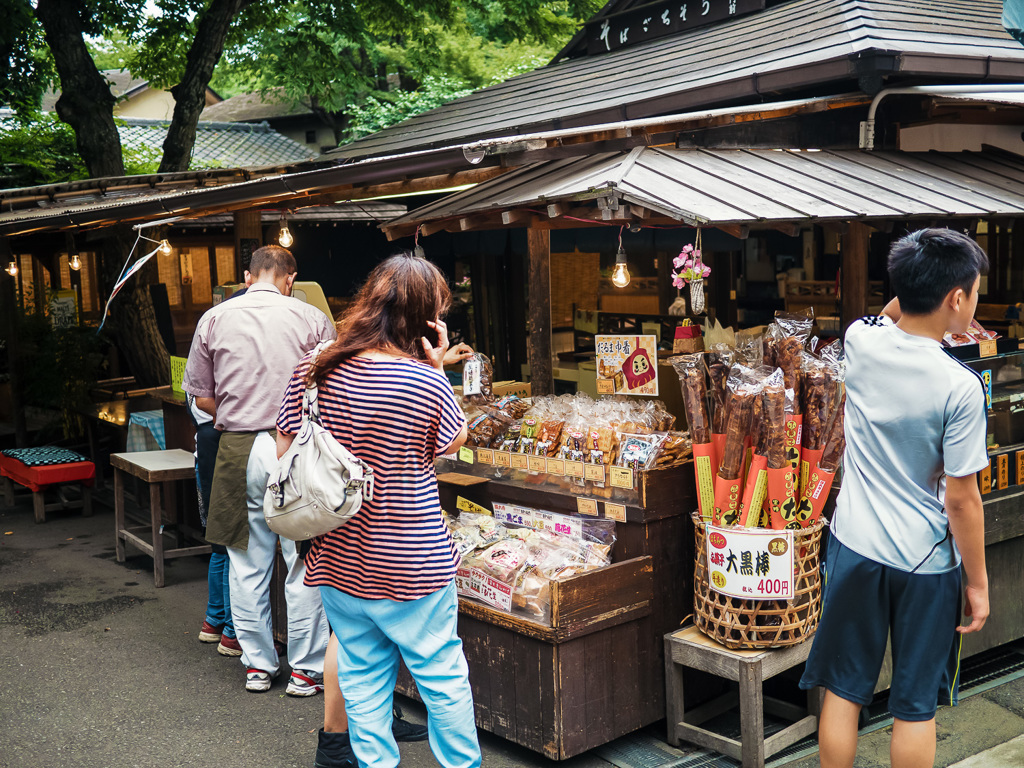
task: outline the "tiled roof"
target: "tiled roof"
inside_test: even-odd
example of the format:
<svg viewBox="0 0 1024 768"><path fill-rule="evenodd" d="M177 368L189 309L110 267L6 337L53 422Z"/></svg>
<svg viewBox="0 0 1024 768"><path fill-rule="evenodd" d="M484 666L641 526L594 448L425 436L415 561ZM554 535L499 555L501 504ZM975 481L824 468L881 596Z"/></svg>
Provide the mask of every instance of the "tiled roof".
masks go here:
<svg viewBox="0 0 1024 768"><path fill-rule="evenodd" d="M313 114L312 109L306 103L297 103L285 96L283 89L274 89L265 94L255 93L237 95L205 108L202 114L202 120L230 122L264 120L280 117L307 115Z"/></svg>
<svg viewBox="0 0 1024 768"><path fill-rule="evenodd" d="M298 143L273 130L266 122L254 123L200 122L197 127L196 139L190 168L235 168L290 164L312 159L317 155L306 146ZM161 152L169 123L163 120L125 118L118 127L123 147L141 148L148 147Z"/></svg>
<svg viewBox="0 0 1024 768"><path fill-rule="evenodd" d="M698 109L775 100L796 93L819 95L849 91L876 55L890 70L881 72L905 82L955 82L965 80L1020 81L1024 72L1024 48L1001 27L1001 0L792 0L722 23L604 53L562 61L494 85L329 152L324 157L349 160L452 145L470 141L662 115Z"/></svg>
<svg viewBox="0 0 1024 768"><path fill-rule="evenodd" d="M111 91L115 97L119 98L148 84L148 80L144 78L135 78L126 70L104 70L100 72L111 84ZM48 91L43 96L41 109L45 112L53 111L61 91Z"/></svg>

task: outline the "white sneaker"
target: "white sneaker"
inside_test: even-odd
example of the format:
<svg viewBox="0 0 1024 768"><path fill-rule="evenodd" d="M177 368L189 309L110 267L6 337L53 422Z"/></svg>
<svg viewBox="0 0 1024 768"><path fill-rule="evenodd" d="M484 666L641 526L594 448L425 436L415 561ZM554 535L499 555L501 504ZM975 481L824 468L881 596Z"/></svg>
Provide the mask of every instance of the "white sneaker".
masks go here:
<svg viewBox="0 0 1024 768"><path fill-rule="evenodd" d="M306 697L315 695L323 690L323 676L314 672L303 670L292 670L286 692L288 696Z"/></svg>
<svg viewBox="0 0 1024 768"><path fill-rule="evenodd" d="M265 692L270 689L272 681L277 675L277 673L272 674L262 670L256 669L247 669L245 689L248 691L253 692Z"/></svg>

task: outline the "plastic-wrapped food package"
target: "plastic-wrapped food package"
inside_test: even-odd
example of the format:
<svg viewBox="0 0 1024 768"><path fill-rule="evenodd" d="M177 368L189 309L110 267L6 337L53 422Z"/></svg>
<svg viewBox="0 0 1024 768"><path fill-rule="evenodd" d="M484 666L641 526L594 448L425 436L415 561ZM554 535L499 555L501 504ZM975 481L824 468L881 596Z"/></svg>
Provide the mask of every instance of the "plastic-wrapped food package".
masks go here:
<svg viewBox="0 0 1024 768"><path fill-rule="evenodd" d="M493 367L489 358L481 353L475 353L464 361L463 368L463 396L465 401L478 405L488 404L493 401Z"/></svg>

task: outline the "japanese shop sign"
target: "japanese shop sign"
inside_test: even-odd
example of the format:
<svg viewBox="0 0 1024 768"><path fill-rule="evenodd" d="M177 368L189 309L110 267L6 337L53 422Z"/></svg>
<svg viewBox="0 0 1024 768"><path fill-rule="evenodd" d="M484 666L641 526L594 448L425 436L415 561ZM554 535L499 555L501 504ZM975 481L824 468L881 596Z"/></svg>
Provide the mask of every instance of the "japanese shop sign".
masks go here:
<svg viewBox="0 0 1024 768"><path fill-rule="evenodd" d="M659 395L657 372L657 338L653 335L597 335L596 340L597 380L596 385L598 394L625 394L655 396Z"/></svg>
<svg viewBox="0 0 1024 768"><path fill-rule="evenodd" d="M792 599L794 595L794 576L793 530L754 529L733 527L725 528L707 526L706 553L711 588L722 594L745 599Z"/></svg>
<svg viewBox="0 0 1024 768"><path fill-rule="evenodd" d="M567 515L521 507L495 502L493 506L495 519L505 523L527 527L573 538L578 540L582 538L582 521L578 518L574 518Z"/></svg>
<svg viewBox="0 0 1024 768"><path fill-rule="evenodd" d="M763 9L766 0L676 0L672 2L652 2L611 15L594 19L586 24L586 37L588 54L603 52L686 31Z"/></svg>

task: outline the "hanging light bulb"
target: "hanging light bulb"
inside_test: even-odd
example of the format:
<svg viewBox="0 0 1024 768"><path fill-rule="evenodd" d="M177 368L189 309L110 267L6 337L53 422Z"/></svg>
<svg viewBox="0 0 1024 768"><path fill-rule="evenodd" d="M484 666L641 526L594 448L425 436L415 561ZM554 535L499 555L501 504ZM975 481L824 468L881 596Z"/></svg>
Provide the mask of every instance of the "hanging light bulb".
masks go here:
<svg viewBox="0 0 1024 768"><path fill-rule="evenodd" d="M626 287L630 281L630 276L626 262L626 254L622 245L621 235L623 230L620 227L619 240L619 244L612 276L612 282L616 287L621 288Z"/></svg>
<svg viewBox="0 0 1024 768"><path fill-rule="evenodd" d="M164 239L160 241L157 249L160 254L164 256L169 256L172 252L172 248L169 243L168 239Z"/></svg>
<svg viewBox="0 0 1024 768"><path fill-rule="evenodd" d="M278 241L281 246L288 249L293 243L294 239L288 227L286 218L284 213L282 211L280 222Z"/></svg>
<svg viewBox="0 0 1024 768"><path fill-rule="evenodd" d="M69 262L69 266L71 270L78 271L82 268L82 262L78 253L76 252L71 255Z"/></svg>
<svg viewBox="0 0 1024 768"><path fill-rule="evenodd" d="M15 277L18 273L18 266L15 261L11 261L6 269L6 271L10 276Z"/></svg>

